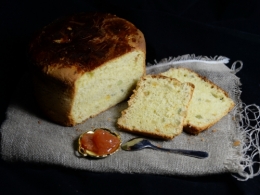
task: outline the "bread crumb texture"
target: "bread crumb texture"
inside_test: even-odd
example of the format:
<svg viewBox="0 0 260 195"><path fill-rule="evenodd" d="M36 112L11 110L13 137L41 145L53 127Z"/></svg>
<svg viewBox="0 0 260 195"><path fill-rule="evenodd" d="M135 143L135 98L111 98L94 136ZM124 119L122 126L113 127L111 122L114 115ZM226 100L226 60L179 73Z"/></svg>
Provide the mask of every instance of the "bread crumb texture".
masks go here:
<svg viewBox="0 0 260 195"><path fill-rule="evenodd" d="M178 135L182 132L184 119L187 113L187 108L191 99L193 91L193 85L186 83L182 83L175 79L158 75L146 75L138 82L137 87L128 102L128 108L122 112L122 116L118 120L118 124L121 129L132 132L154 137L166 139L171 139Z"/></svg>
<svg viewBox="0 0 260 195"><path fill-rule="evenodd" d="M79 13L57 19L42 29L32 40L30 44L29 55L32 66L31 68L34 80L34 90L35 96L40 108L48 118L57 123L66 126L73 126L83 122L89 118L95 116L122 101L130 96L138 81L145 73L145 60L146 54L145 39L142 32L136 28L133 24L126 20L111 14L101 13Z"/></svg>
<svg viewBox="0 0 260 195"><path fill-rule="evenodd" d="M168 77L175 78L181 82L188 82L193 83L195 87L194 91L188 110L187 116L184 122L184 130L188 132L193 134L197 134L204 130L205 130L213 125L217 122L223 117L233 108L235 104L231 98L229 98L227 93L219 87L207 79L194 72L191 70L184 68L173 68L161 74Z"/></svg>
<svg viewBox="0 0 260 195"><path fill-rule="evenodd" d="M143 74L143 65L144 58L143 54L139 51L134 51L124 55L119 58L115 59L108 62L99 68L94 70L90 72L86 72L83 76L76 81L76 91L71 112L72 117L75 121L75 123L80 123L87 119L87 118L92 117L124 100L131 95L132 91L136 85L137 82Z"/></svg>

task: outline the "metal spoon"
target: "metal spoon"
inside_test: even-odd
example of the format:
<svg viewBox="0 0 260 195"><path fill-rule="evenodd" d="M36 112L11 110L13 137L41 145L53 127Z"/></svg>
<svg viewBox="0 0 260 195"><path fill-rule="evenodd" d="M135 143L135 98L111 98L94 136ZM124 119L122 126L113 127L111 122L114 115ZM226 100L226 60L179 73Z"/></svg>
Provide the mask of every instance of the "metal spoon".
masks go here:
<svg viewBox="0 0 260 195"><path fill-rule="evenodd" d="M188 150L178 149L171 149L161 148L154 145L149 141L143 138L134 138L130 140L121 145L121 148L124 150L131 151L140 150L146 148L151 148L157 150L165 151L168 152L175 153L188 156L197 158L201 159L209 157L207 152L199 151Z"/></svg>

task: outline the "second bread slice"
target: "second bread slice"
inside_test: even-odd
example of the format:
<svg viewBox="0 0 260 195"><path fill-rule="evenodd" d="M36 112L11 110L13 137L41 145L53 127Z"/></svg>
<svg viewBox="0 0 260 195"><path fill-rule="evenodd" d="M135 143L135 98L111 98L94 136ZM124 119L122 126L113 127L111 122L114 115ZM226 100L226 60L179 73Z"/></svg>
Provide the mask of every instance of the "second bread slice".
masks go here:
<svg viewBox="0 0 260 195"><path fill-rule="evenodd" d="M166 72L162 73L162 75L177 79L181 82L188 82L194 84L195 88L194 91L193 96L190 103L187 116L184 122L184 131L193 134L198 134L212 126L216 123L223 117L228 114L229 111L233 108L235 104L225 91L216 85L206 78L201 76L195 72L189 69L183 68L172 68Z"/></svg>
<svg viewBox="0 0 260 195"><path fill-rule="evenodd" d="M187 113L187 109L193 93L194 86L189 83L182 83L175 79L159 75L148 75L143 77L138 83L136 89L128 102L128 108L122 112L122 116L118 120L118 126L123 130L127 131L157 138L167 139L171 139L178 135L182 132L184 119Z"/></svg>

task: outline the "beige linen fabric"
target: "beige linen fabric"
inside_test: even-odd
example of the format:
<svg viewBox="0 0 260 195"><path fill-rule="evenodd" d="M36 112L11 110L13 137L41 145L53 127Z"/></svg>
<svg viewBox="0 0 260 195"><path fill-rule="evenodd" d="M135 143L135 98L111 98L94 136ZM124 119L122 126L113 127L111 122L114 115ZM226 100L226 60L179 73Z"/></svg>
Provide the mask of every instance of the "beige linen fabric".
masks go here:
<svg viewBox="0 0 260 195"><path fill-rule="evenodd" d="M36 162L58 165L78 169L101 172L140 173L192 176L204 175L228 172L233 172L237 173L244 168L240 165L242 146L233 147L233 141L242 139L236 128L238 124L234 117L234 111L232 111L211 128L197 136L194 136L183 133L170 141L151 140L154 144L169 148L176 148L207 151L210 156L206 159L198 159L165 152L156 151L149 149L133 152L119 151L115 154L105 159L96 160L78 157L77 151L77 140L80 134L88 130L93 130L94 128L103 127L116 131L121 135L123 142L137 136L120 131L115 124L120 115L122 110L126 108L127 103L123 102L75 127L64 127L53 123L45 119L38 110L33 97L30 77L27 73L20 83L6 114L6 119L2 125L1 130L1 152L3 160L12 161ZM224 89L237 104L241 104L239 87L240 83L239 78L235 76L234 71L226 66L228 59L223 57L211 59L187 55L173 59L169 59L151 66L147 67L147 74L156 74L167 70L171 67L181 66L189 68L206 77Z"/></svg>

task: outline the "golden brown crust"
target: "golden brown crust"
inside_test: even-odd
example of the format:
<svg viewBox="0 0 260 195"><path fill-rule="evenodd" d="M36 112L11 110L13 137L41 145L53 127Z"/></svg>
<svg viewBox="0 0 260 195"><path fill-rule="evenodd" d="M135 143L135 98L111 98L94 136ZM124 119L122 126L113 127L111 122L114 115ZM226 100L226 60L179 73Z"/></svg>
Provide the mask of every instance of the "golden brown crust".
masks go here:
<svg viewBox="0 0 260 195"><path fill-rule="evenodd" d="M71 108L73 95L75 94L75 88L67 85L66 83L62 83L62 82L54 78L49 78L44 76L40 74L34 74L33 76L34 92L35 98L41 110L46 117L59 124L61 124L65 126L73 126L75 123L71 116Z"/></svg>
<svg viewBox="0 0 260 195"><path fill-rule="evenodd" d="M189 124L188 124L184 126L183 129L185 132L193 135L197 135L201 132L205 130L211 126L212 125L205 127L201 128L195 127Z"/></svg>
<svg viewBox="0 0 260 195"><path fill-rule="evenodd" d="M183 67L179 67L177 68L173 68L176 69L185 69L191 73L191 74L195 74L196 76L200 78L204 81L210 84L211 86L212 84L212 88L214 87L223 92L226 97L229 97L228 93L221 88L217 85L211 81L206 77L202 76L195 72L187 68Z"/></svg>
<svg viewBox="0 0 260 195"><path fill-rule="evenodd" d="M195 135L199 134L201 132L206 130L212 126L217 122L231 111L235 105L234 102L233 103L225 113L224 112L222 116L219 120L213 121L213 122L202 127L198 127L194 126L193 125L188 123L184 125L183 130L187 133ZM221 91L228 99L229 97L228 93L221 88L217 85L205 77L202 76L191 70L190 69L181 67L182 68L175 68L178 69L185 69L191 73L191 74L195 74L195 75L211 85L212 85L212 88L216 88L216 89Z"/></svg>
<svg viewBox="0 0 260 195"><path fill-rule="evenodd" d="M181 131L177 134L171 136L163 134L164 133L159 133L159 130L158 133L150 132L143 131L139 129L130 129L122 124L121 126L117 120L117 124L118 128L128 132L145 136L147 136L159 139L170 140L179 135L183 132ZM138 88L142 87L140 85L142 81L142 80L146 80L146 76L143 76L139 81L137 84L136 88L128 101L128 107L131 106L131 105L136 97ZM182 83L180 81L174 78L169 77L162 75L148 75L151 76L153 78L167 79L168 80L174 81L178 83ZM188 108L194 89L195 85L191 83L187 83L191 88L191 94L189 102L186 107L186 109ZM125 116L126 112L126 110L123 110L121 113L121 119ZM185 116L181 122L182 126L183 125ZM187 115L187 112L186 113Z"/></svg>
<svg viewBox="0 0 260 195"><path fill-rule="evenodd" d="M145 42L144 37L141 31L137 29L134 25L126 20L111 14L97 13L82 13L58 19L43 29L34 39L31 43L29 53L34 67L47 75L57 78L66 82L72 83L85 72L91 71L101 66L106 62L119 57L129 52L134 49L139 49L145 53Z"/></svg>
<svg viewBox="0 0 260 195"><path fill-rule="evenodd" d="M191 134L196 135L210 128L211 127L222 118L228 114L233 108L236 105L232 104L234 105L230 106L229 110L228 110L224 113L223 113L222 117L218 120L214 121L211 123L205 126L201 127L200 128L192 125L188 123L189 124L184 125L183 130L187 133Z"/></svg>
<svg viewBox="0 0 260 195"><path fill-rule="evenodd" d="M61 18L46 26L31 42L29 53L32 64L32 70L35 89L35 93L36 99L44 114L53 121L62 125L69 126L77 125L71 114L71 110L76 92L75 83L84 73L89 72L106 65L110 61L117 59L132 51L138 50L142 51L145 56L146 50L144 37L141 31L137 29L134 25L126 20L111 14L97 13L81 13ZM143 65L145 73L145 60Z"/></svg>
<svg viewBox="0 0 260 195"><path fill-rule="evenodd" d="M136 129L131 130L128 128L118 124L118 128L119 128L127 132L140 135L154 138L159 139L170 140L182 133L181 131L180 133L175 135L176 136L169 136L161 134L157 134L150 132L148 133L144 131L142 133L140 130L136 130Z"/></svg>

